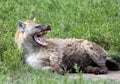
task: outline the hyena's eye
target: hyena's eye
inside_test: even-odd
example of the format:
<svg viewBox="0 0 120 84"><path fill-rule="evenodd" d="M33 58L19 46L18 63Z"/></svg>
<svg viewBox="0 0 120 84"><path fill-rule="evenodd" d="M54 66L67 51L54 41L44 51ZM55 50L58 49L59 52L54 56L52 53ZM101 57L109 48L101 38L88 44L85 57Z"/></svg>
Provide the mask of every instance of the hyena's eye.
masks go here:
<svg viewBox="0 0 120 84"><path fill-rule="evenodd" d="M40 28L42 26L40 25L39 25L34 28Z"/></svg>

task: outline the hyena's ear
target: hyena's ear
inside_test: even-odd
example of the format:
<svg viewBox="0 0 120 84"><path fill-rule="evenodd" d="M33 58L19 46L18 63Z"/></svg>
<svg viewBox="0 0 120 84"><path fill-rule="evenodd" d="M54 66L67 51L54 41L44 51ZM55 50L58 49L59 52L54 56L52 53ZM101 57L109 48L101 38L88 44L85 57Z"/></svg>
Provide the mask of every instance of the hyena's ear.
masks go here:
<svg viewBox="0 0 120 84"><path fill-rule="evenodd" d="M18 29L20 32L24 32L26 27L26 24L23 22L19 20L18 23Z"/></svg>

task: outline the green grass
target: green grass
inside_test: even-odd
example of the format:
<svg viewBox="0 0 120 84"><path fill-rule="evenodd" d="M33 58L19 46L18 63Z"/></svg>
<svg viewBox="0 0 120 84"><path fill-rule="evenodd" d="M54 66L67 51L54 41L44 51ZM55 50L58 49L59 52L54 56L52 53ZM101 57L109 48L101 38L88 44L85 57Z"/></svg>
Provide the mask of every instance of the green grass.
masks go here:
<svg viewBox="0 0 120 84"><path fill-rule="evenodd" d="M120 1L118 0L28 0L30 1L24 0L1 0L0 3L0 83L5 83L6 79L8 83L28 84L27 83L31 84L35 83L40 84L77 84L81 81L83 82L80 84L97 84L95 83L102 84L113 84L113 82L105 81L97 81L85 80L87 81L82 80L77 80L71 79L57 75L53 74L49 74L44 72L38 71L40 70L35 71L31 69L30 68L31 72L28 71L30 70L25 68L27 67L23 65L20 56L21 55L14 41L14 34L17 28L17 21L20 20L24 20L36 18L37 22L44 24L50 25L52 28L52 32L46 36L49 38L57 37L64 38L78 38L87 39L95 42L103 47L111 53L112 51L112 55L113 57L117 54L113 55L114 53L118 53L117 55L118 56L120 56L119 52L120 50L120 43L119 45L120 39Z"/></svg>

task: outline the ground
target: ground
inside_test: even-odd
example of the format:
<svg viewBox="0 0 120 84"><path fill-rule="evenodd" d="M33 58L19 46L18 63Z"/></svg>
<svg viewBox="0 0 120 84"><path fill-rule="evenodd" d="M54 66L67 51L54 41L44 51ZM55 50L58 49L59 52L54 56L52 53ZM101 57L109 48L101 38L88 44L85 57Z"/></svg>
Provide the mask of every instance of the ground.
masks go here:
<svg viewBox="0 0 120 84"><path fill-rule="evenodd" d="M118 82L120 82L120 77L119 79L120 75L120 71L110 71L106 74L100 75L96 75L88 73L84 73L83 76L84 79L90 79L94 80L105 79L110 79L114 80ZM78 78L78 75L76 74L72 74L74 73L70 74L70 77L73 78Z"/></svg>

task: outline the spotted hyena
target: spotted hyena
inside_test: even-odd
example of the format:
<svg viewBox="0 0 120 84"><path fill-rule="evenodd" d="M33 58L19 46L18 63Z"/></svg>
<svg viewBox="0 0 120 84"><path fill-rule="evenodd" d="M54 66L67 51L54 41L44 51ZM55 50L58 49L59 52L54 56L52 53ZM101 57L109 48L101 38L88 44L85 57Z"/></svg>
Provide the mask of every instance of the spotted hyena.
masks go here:
<svg viewBox="0 0 120 84"><path fill-rule="evenodd" d="M25 54L25 62L31 66L31 67L56 72L61 74L65 72L66 70L73 71L74 71L74 67L76 63L78 67L78 68L84 72L91 73L99 74L103 74L107 73L108 69L113 70L118 70L119 67L118 66L112 59L108 57L107 52L101 47L95 43L93 42L87 41L89 40L71 38L67 39L60 39L56 38L50 39L45 39L44 36L51 31L51 27L37 23L33 21L28 20L24 22L23 21L19 21L18 24L18 28L15 35L15 41L20 49L21 47L22 49Z"/></svg>

